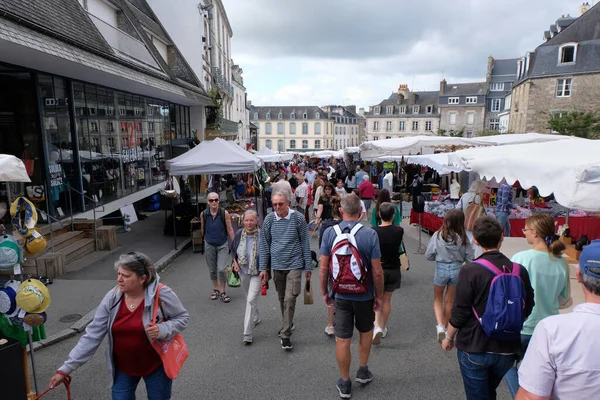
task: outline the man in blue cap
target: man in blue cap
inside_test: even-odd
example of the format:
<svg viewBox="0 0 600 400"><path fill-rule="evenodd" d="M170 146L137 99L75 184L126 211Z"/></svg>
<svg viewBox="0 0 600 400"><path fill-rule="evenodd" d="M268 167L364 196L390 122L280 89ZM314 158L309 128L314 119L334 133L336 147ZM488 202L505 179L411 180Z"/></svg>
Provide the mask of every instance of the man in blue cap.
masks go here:
<svg viewBox="0 0 600 400"><path fill-rule="evenodd" d="M569 399L600 399L600 370L598 362L600 358L600 346L598 346L598 332L600 332L600 240L596 240L582 250L580 255L577 279L582 286L585 302L576 306L571 313L546 317L537 325L522 363L519 370L519 380L520 388L515 399L520 400Z"/></svg>

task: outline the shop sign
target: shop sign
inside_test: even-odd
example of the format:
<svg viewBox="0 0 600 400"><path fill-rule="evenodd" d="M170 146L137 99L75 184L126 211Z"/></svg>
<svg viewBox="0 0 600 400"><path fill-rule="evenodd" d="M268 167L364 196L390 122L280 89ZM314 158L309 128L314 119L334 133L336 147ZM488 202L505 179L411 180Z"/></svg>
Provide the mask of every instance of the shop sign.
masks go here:
<svg viewBox="0 0 600 400"><path fill-rule="evenodd" d="M125 163L135 162L141 160L142 160L141 152L138 153L137 149L135 148L131 148L127 149L123 149L122 152L122 162Z"/></svg>
<svg viewBox="0 0 600 400"><path fill-rule="evenodd" d="M50 182L50 186L53 187L59 186L63 184L62 170L62 166L59 164L50 164L49 167Z"/></svg>
<svg viewBox="0 0 600 400"><path fill-rule="evenodd" d="M383 165L383 169L387 169L392 170L396 168L396 163L394 162L384 162Z"/></svg>

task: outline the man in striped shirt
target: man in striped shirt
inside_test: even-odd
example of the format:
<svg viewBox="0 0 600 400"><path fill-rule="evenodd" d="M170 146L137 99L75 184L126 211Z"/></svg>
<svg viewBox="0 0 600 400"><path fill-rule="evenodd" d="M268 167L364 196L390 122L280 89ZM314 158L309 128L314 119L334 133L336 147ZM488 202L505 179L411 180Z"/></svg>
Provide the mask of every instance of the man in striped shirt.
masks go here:
<svg viewBox="0 0 600 400"><path fill-rule="evenodd" d="M286 191L275 191L272 196L272 204L274 211L265 217L260 239L259 267L261 279L264 285L268 279L267 269L271 268L273 272L273 278L278 295L283 321L283 326L279 332L282 348L286 350L291 350L292 346L290 338L292 333L294 312L297 298L301 291L302 272L305 271L307 280L311 280L312 264L309 237L306 222L302 214L290 208L290 194Z"/></svg>

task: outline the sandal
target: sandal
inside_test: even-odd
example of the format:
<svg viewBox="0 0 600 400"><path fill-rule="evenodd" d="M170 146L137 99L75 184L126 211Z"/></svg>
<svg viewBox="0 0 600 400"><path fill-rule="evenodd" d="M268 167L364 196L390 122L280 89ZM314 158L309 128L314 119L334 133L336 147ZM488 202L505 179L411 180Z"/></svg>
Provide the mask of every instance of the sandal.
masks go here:
<svg viewBox="0 0 600 400"><path fill-rule="evenodd" d="M221 296L221 300L225 303L229 303L231 300L231 298L224 292L223 292L219 295Z"/></svg>
<svg viewBox="0 0 600 400"><path fill-rule="evenodd" d="M213 290L212 294L210 298L212 299L210 300L216 300L218 299L220 295L220 291L216 289L213 289Z"/></svg>

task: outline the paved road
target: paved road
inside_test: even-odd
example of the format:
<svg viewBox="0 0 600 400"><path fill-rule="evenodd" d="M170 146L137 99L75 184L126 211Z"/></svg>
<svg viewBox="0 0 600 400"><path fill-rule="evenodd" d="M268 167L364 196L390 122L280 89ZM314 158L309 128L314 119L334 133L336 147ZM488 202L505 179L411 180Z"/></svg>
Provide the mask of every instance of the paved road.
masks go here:
<svg viewBox="0 0 600 400"><path fill-rule="evenodd" d="M244 309L244 296L241 288L231 288L229 293L234 301L228 304L209 300L211 286L203 256L186 251L167 271L162 273L162 280L176 291L192 317L184 336L190 349L190 356L178 379L174 382L173 399L339 399L334 385L339 377L335 360L334 340L323 333L328 313L320 298L316 298L315 305L304 306L299 298L295 320L296 326L292 339L294 347L292 352L283 352L276 334L280 327L281 319L275 290L271 289L266 297L260 297L261 324L255 329L253 346L242 345L242 324ZM433 265L425 260L423 256L414 254L417 244L415 240L407 236L406 241L411 261L411 270L403 274L402 288L394 294L392 315L389 322L389 334L379 347L373 348L369 365L375 376L374 382L365 387L353 386L353 399L465 399L455 351L444 353L435 340L435 326L432 308L432 289ZM103 345L93 359L73 374L73 399L109 399L108 376L106 371ZM38 382L41 391L56 368L60 365L76 342L77 337L36 352ZM45 397L45 400L64 399L64 388L59 388ZM353 355L352 372L358 368L357 347L355 342L352 347ZM146 398L143 383L138 390L138 398ZM502 384L499 399L509 398Z"/></svg>

